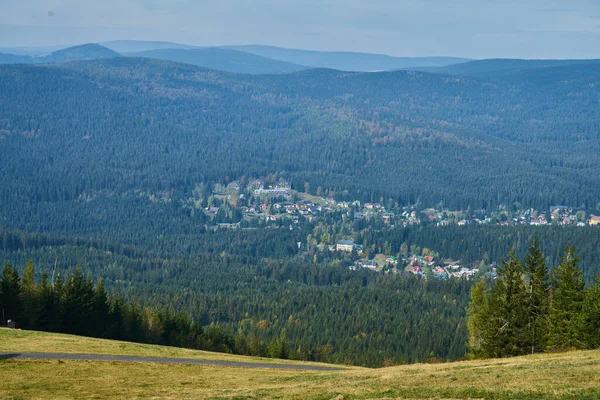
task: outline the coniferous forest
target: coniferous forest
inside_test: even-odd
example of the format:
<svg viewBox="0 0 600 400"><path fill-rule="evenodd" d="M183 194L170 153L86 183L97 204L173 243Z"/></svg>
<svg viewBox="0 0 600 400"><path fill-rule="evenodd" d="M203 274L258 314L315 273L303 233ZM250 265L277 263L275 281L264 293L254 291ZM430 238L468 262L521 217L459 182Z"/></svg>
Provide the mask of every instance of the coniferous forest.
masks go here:
<svg viewBox="0 0 600 400"><path fill-rule="evenodd" d="M547 266L537 238L532 238L526 257L521 261L512 250L503 261L496 280L490 284L482 280L473 286L468 312L469 344L470 350L475 356L486 357L502 357L522 355L550 351L560 351L576 349L594 349L600 347L600 279L596 278L593 285L586 287L575 249L572 245L565 246L561 255L559 264L550 271Z"/></svg>
<svg viewBox="0 0 600 400"><path fill-rule="evenodd" d="M598 104L599 63L564 63L499 70L480 64L428 72L406 71L364 73L314 69L279 75L242 75L147 58L121 57L97 60L0 66L0 247L5 265L0 284L0 309L20 327L244 354L371 366L456 360L468 356L494 357L598 346L600 212ZM349 251L337 247L348 242Z"/></svg>

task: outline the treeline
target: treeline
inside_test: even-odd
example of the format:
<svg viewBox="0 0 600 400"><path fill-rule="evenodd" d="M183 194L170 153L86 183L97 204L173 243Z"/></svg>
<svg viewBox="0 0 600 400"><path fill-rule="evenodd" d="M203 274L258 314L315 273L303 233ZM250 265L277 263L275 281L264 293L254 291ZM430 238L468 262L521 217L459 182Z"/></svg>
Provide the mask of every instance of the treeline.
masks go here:
<svg viewBox="0 0 600 400"><path fill-rule="evenodd" d="M289 351L284 331L268 344L254 336L233 335L223 326L214 323L204 327L192 320L188 315L181 312L174 312L164 309L157 311L147 307L141 307L135 302L127 302L120 296L108 296L101 278L94 284L90 277L86 278L79 267L63 279L59 271L51 279L47 273L43 273L40 282L36 282L33 263L29 261L25 267L22 278L19 275L17 269L5 264L0 280L0 307L5 327L8 321L13 321L17 328L65 333L93 337L206 350L211 351L280 358L294 357L300 360L302 356L299 352Z"/></svg>
<svg viewBox="0 0 600 400"><path fill-rule="evenodd" d="M409 363L426 361L433 358L450 361L462 358L466 352L467 333L465 311L468 304L470 283L466 281L423 280L411 275L375 273L371 271L351 271L339 263L321 264L263 258L256 262L249 255L223 254L220 241L208 242L216 251L183 258L157 258L150 253L141 258L130 258L125 255L89 247L87 242L77 247L72 244L21 248L8 253L7 258L22 276L27 259L32 259L36 267L36 278L41 281L43 271L51 276L55 266L73 274L75 265L82 265L85 276L102 277L107 291L130 304L139 304L138 309L167 310L182 312L208 332L211 325L220 327L234 339L228 347L231 351L242 354L269 355L269 344L279 339L284 330L291 358L378 367L385 363ZM243 341L234 337L246 338L246 350ZM261 239L260 230L255 233Z"/></svg>
<svg viewBox="0 0 600 400"><path fill-rule="evenodd" d="M586 288L582 272L578 266L579 259L575 253L575 248L569 245L564 248L560 258L560 263L549 272L537 238L532 238L528 251L523 261L517 258L514 251L510 252L497 271L497 279L491 285L482 280L471 289L471 300L468 311L469 345L471 352L477 357L506 357L550 351L577 349L591 349L600 347L600 280L596 277L595 284Z"/></svg>

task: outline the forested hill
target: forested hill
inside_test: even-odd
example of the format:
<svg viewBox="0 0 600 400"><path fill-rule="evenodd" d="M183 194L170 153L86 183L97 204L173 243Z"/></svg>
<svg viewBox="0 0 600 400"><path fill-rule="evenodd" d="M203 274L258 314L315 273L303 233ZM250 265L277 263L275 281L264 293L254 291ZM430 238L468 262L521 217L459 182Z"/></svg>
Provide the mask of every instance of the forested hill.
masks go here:
<svg viewBox="0 0 600 400"><path fill-rule="evenodd" d="M120 54L103 46L96 44L91 43L80 45L58 50L47 55L43 56L16 55L12 54L0 53L0 64L32 64L59 63L71 61L76 61L100 59L120 57Z"/></svg>
<svg viewBox="0 0 600 400"><path fill-rule="evenodd" d="M184 49L160 49L127 54L133 57L142 57L184 63L229 72L251 74L268 74L287 73L299 71L308 68L308 67L272 59L249 53L229 49L210 47L212 48Z"/></svg>
<svg viewBox="0 0 600 400"><path fill-rule="evenodd" d="M589 59L589 60L570 59L560 60L534 60L512 59L486 59L438 67L429 67L423 66L415 69L425 72L474 77L488 79L496 77L502 77L528 70L544 68L561 67L565 67L581 65L596 65L600 64L600 60Z"/></svg>
<svg viewBox="0 0 600 400"><path fill-rule="evenodd" d="M593 177L599 166L600 135L597 129L600 67L596 65L545 68L542 75L529 70L502 82L489 82L417 72L347 73L328 70L310 70L288 75L242 76L157 60L119 58L46 66L0 66L0 105L4 111L0 125L3 183L1 190L2 213L12 218L14 210L75 199L84 192L106 189L121 193L127 190L189 190L201 182L223 182L243 176L261 176L278 172L287 175L297 189L307 183L336 191L348 190L351 197L364 201L390 197L402 203L438 204L441 200L450 207L464 208L468 206L488 208L517 201L524 205L544 207L555 204L596 205L600 190Z"/></svg>
<svg viewBox="0 0 600 400"><path fill-rule="evenodd" d="M384 71L412 67L440 67L469 61L469 59L454 57L396 57L387 55L336 51L319 51L281 48L272 46L254 45L236 45L223 47L292 63L309 66L315 68L328 68L346 71Z"/></svg>

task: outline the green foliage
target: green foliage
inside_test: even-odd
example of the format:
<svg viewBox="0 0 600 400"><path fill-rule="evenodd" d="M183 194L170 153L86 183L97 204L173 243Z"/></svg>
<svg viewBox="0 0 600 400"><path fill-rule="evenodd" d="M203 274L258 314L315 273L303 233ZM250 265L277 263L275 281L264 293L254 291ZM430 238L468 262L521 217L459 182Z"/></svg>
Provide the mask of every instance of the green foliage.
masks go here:
<svg viewBox="0 0 600 400"><path fill-rule="evenodd" d="M3 313L4 320L20 320L23 315L21 293L21 283L16 269L12 267L7 263L5 263L2 276L0 279L0 308Z"/></svg>
<svg viewBox="0 0 600 400"><path fill-rule="evenodd" d="M575 248L569 245L564 248L564 253L561 257L561 262L557 267L553 269L551 277L552 293L552 298L550 310L550 346L557 349L563 349L582 348L583 344L579 335L581 326L580 325L581 314L585 296L584 289L585 285L581 270L578 267L579 258L575 256Z"/></svg>
<svg viewBox="0 0 600 400"><path fill-rule="evenodd" d="M600 278L597 278L595 285L588 288L585 292L585 297L581 314L581 333L582 337L581 341L585 344L587 348L596 348L600 347Z"/></svg>
<svg viewBox="0 0 600 400"><path fill-rule="evenodd" d="M527 332L526 291L523 276L523 264L516 257L515 253L511 251L507 259L502 261L502 266L498 268L498 277L491 292L489 303L489 313L488 324L485 329L485 341L482 348L486 356L501 357L525 354L525 347Z"/></svg>
<svg viewBox="0 0 600 400"><path fill-rule="evenodd" d="M550 285L548 285L548 274L538 238L532 238L524 267L512 251L498 270L498 277L490 293L484 281L478 282L472 289L468 314L469 344L474 355L484 357L504 357L544 351L590 348L597 348L600 344L600 280L596 280L596 284L586 288L581 270L576 266L579 260L572 245L566 246L560 258L560 264L554 268L550 276Z"/></svg>
<svg viewBox="0 0 600 400"><path fill-rule="evenodd" d="M467 313L467 325L469 332L469 348L473 355L478 356L483 354L487 324L487 320L489 317L490 310L489 305L489 296L487 286L485 280L479 280L471 289L471 299Z"/></svg>
<svg viewBox="0 0 600 400"><path fill-rule="evenodd" d="M57 278L55 282L49 282L46 273L38 284L33 277L33 263L28 260L22 280L16 270L6 264L0 282L0 308L5 311L6 318L14 320L19 328L60 332L89 336L209 350L213 351L236 352L232 336L222 326L212 325L205 333L202 327L192 321L187 315L163 310L155 312L149 308L142 309L134 302L125 302L121 296L108 297L104 289L103 281L99 280L94 288L91 278L86 278L79 266L66 279L63 286L62 279ZM271 356L288 356L284 332L278 341L281 351ZM242 350L245 346L245 338L242 338Z"/></svg>
<svg viewBox="0 0 600 400"><path fill-rule="evenodd" d="M540 247L540 242L535 236L530 242L528 252L525 258L524 269L525 274L528 278L526 284L526 313L528 317L528 326L527 331L528 341L532 354L538 352L542 351L547 347L549 323L548 318L549 314L549 279L544 257Z"/></svg>

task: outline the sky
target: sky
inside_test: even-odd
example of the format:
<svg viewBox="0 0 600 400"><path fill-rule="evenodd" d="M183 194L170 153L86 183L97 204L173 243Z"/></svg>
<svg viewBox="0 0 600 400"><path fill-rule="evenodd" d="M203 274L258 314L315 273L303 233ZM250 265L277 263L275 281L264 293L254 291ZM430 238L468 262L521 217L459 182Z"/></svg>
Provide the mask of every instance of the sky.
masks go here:
<svg viewBox="0 0 600 400"><path fill-rule="evenodd" d="M473 58L600 58L600 0L286 0L0 0L0 46L31 46L68 45L124 39L173 41L186 44L205 46L240 44L261 44L292 48L380 53L398 56L457 56Z"/></svg>

